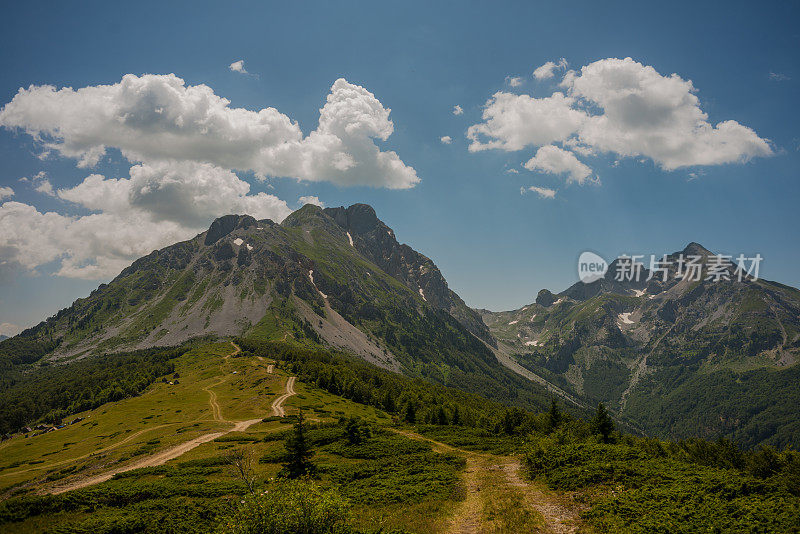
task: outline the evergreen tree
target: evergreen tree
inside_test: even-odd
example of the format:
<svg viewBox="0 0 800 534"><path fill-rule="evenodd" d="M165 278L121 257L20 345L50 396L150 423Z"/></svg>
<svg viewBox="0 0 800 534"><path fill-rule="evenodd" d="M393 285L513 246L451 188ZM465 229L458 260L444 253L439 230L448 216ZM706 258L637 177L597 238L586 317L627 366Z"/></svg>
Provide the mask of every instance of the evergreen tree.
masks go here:
<svg viewBox="0 0 800 534"><path fill-rule="evenodd" d="M311 460L314 453L308 440L306 433L306 428L303 415L301 411L291 433L287 438L285 443L285 447L288 453L288 460L283 469L285 475L289 478L297 478L305 475L309 475L313 474L315 467Z"/></svg>
<svg viewBox="0 0 800 534"><path fill-rule="evenodd" d="M348 442L352 445L358 444L371 437L371 429L369 425L359 417L354 416L344 421L345 434L347 435Z"/></svg>
<svg viewBox="0 0 800 534"><path fill-rule="evenodd" d="M548 415L548 420L550 432L551 431L555 430L560 424L562 420L562 414L560 410L559 406L556 400L552 398L551 402L551 406Z"/></svg>
<svg viewBox="0 0 800 534"><path fill-rule="evenodd" d="M416 423L416 407L412 401L409 401L405 406L403 412L403 419L404 421L412 424Z"/></svg>
<svg viewBox="0 0 800 534"><path fill-rule="evenodd" d="M605 407L602 403L598 403L597 411L595 417L592 419L591 424L592 431L596 434L600 434L604 443L611 443L611 435L614 430L614 422Z"/></svg>
<svg viewBox="0 0 800 534"><path fill-rule="evenodd" d="M457 404L454 408L453 412L452 421L452 425L458 426L462 424L461 415L458 407Z"/></svg>

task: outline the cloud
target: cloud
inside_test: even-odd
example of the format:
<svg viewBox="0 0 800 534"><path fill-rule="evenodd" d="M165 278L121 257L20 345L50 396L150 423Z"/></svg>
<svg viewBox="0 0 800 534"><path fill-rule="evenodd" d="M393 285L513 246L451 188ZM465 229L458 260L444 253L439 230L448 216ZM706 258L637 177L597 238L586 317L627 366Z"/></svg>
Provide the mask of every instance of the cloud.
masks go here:
<svg viewBox="0 0 800 534"><path fill-rule="evenodd" d="M455 116L461 115L463 114L463 110L461 106L459 105L455 105L453 108L453 115L457 115Z"/></svg>
<svg viewBox="0 0 800 534"><path fill-rule="evenodd" d="M268 218L280 222L292 211L285 202L272 195L264 193L249 194L250 186L230 171L209 164L188 162L159 163L134 165L130 170L130 178L107 178L98 174L89 175L77 186L56 191L57 197L93 212L83 216L66 216L53 212L41 213L33 206L17 202L6 202L0 206L0 258L31 272L55 261L56 275L74 278L93 279L109 279L134 260L152 251L189 238L206 229L214 218L227 213L249 214L259 219Z"/></svg>
<svg viewBox="0 0 800 534"><path fill-rule="evenodd" d="M14 192L12 188L10 187L0 187L0 201L4 198L9 198L13 196Z"/></svg>
<svg viewBox="0 0 800 534"><path fill-rule="evenodd" d="M561 86L567 93L557 92L543 98L498 92L487 103L482 117L484 122L471 126L467 133L471 151L494 149L517 151L529 146L541 146L560 143L581 153L605 152L620 157L650 158L663 169L669 171L684 167L746 162L755 157L770 156L773 152L768 141L759 137L755 131L731 119L712 125L701 108L693 84L677 75L663 76L652 67L643 65L629 58L623 59L610 58L600 60L565 74Z"/></svg>
<svg viewBox="0 0 800 534"><path fill-rule="evenodd" d="M553 78L557 69L566 70L568 63L564 58L561 58L558 63L556 63L549 61L534 70L533 77L538 80L543 80Z"/></svg>
<svg viewBox="0 0 800 534"><path fill-rule="evenodd" d="M234 62L229 65L229 69L233 72L241 73L244 74L248 74L248 71L245 69L243 60L239 60Z"/></svg>
<svg viewBox="0 0 800 534"><path fill-rule="evenodd" d="M452 138L449 136L442 136L440 139L441 143L444 144L451 144L452 142Z"/></svg>
<svg viewBox="0 0 800 534"><path fill-rule="evenodd" d="M0 324L0 335L3 335L11 337L19 333L22 329L18 326L14 324L4 322Z"/></svg>
<svg viewBox="0 0 800 534"><path fill-rule="evenodd" d="M40 180L41 180L45 179L47 175L45 171L39 171L37 174L32 177L21 177L18 182L27 183L34 183Z"/></svg>
<svg viewBox="0 0 800 534"><path fill-rule="evenodd" d="M524 195L529 192L533 192L537 194L540 198L555 199L556 191L552 189L535 186L531 186L527 187L520 187L520 194Z"/></svg>
<svg viewBox="0 0 800 534"><path fill-rule="evenodd" d="M769 72L769 79L773 81L787 81L791 79L790 77L782 73Z"/></svg>
<svg viewBox="0 0 800 534"><path fill-rule="evenodd" d="M629 157L644 156L653 160L667 171L688 166L744 162L754 157L771 155L772 151L767 141L761 138L751 129L729 119L713 126L707 121L708 117L701 109L692 82L683 79L676 74L662 76L653 68L627 58L602 60L583 67L578 75L565 78L564 82L572 95L599 106L604 113L591 116L583 125L579 135L582 142L599 150Z"/></svg>
<svg viewBox="0 0 800 534"><path fill-rule="evenodd" d="M505 170L505 173L510 174L519 174L519 172L517 169L513 168L509 168Z"/></svg>
<svg viewBox="0 0 800 534"><path fill-rule="evenodd" d="M591 179L592 171L589 167L581 162L570 152L552 145L548 145L540 148L535 155L524 164L525 168L532 171L537 171L550 174L567 176L567 183L574 182L583 185L587 180L596 181Z"/></svg>
<svg viewBox="0 0 800 534"><path fill-rule="evenodd" d="M57 194L60 198L82 206L89 210L112 214L124 215L132 211L139 211L146 214L154 221L168 221L177 223L186 228L203 229L216 217L227 213L249 214L259 219L268 218L280 222L292 211L285 202L277 197L266 193L249 194L250 184L238 178L233 172L208 164L188 162L161 162L153 164L142 164L131 167L129 179L107 179L100 175L90 175L80 184L72 188L59 190Z"/></svg>
<svg viewBox="0 0 800 534"><path fill-rule="evenodd" d="M34 272L41 266L57 262L57 275L74 278L93 279L109 278L131 263L131 261L167 244L192 237L193 233L175 223L155 222L140 212L132 212L124 216L102 213L79 217L64 216L54 212L42 213L32 206L18 202L11 201L0 205L0 250L3 260Z"/></svg>
<svg viewBox="0 0 800 534"><path fill-rule="evenodd" d="M518 151L530 145L539 146L565 140L576 132L588 116L581 110L573 109L574 99L558 91L547 98L535 98L528 95L519 95L503 92L499 92L487 101L482 116L485 122L470 126L467 131L467 137L472 141L468 148L472 152L493 149L499 149L507 151Z"/></svg>
<svg viewBox="0 0 800 534"><path fill-rule="evenodd" d="M523 80L521 77L517 77L507 76L505 80L508 85L512 87L518 87L522 85L523 84Z"/></svg>
<svg viewBox="0 0 800 534"><path fill-rule="evenodd" d="M55 196L52 184L50 183L49 179L45 178L45 179L39 181L39 184L35 187L35 191L45 194L49 196Z"/></svg>
<svg viewBox="0 0 800 534"><path fill-rule="evenodd" d="M321 207L323 207L326 205L316 196L301 196L298 200L299 204L301 207L307 204L310 204Z"/></svg>
<svg viewBox="0 0 800 534"><path fill-rule="evenodd" d="M212 164L222 168L253 172L260 176L289 177L307 181L328 181L341 185L363 185L401 189L413 187L420 181L414 169L403 163L395 152L380 150L373 140L386 141L394 129L387 110L372 93L341 78L335 82L320 113L318 127L305 137L297 123L274 108L265 108L258 111L230 107L227 99L218 96L206 85L187 86L183 80L174 75L129 75L116 84L92 86L76 89L33 85L20 91L0 112L0 127L21 129L43 143L44 149L78 160L79 167L93 167L104 156L108 147L118 148L131 163L148 163L177 160Z"/></svg>

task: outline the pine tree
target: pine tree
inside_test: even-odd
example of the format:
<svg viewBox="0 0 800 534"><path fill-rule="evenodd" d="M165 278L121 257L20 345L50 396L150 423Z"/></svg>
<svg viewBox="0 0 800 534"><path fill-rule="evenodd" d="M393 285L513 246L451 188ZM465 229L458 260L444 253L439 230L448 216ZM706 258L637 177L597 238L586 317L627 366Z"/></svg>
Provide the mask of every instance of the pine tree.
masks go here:
<svg viewBox="0 0 800 534"><path fill-rule="evenodd" d="M611 435L614 430L614 422L603 404L599 402L596 414L591 423L592 431L596 434L600 434L604 443L611 443Z"/></svg>
<svg viewBox="0 0 800 534"><path fill-rule="evenodd" d="M412 424L416 423L416 408L415 404L410 400L404 407L403 416L403 420L407 422Z"/></svg>
<svg viewBox="0 0 800 534"><path fill-rule="evenodd" d="M548 420L550 431L556 430L560 424L562 420L562 414L560 410L559 406L556 400L552 398L551 402L551 406L550 410L548 414Z"/></svg>
<svg viewBox="0 0 800 534"><path fill-rule="evenodd" d="M462 424L461 415L458 407L457 404L454 408L453 412L452 421L452 425L458 426Z"/></svg>
<svg viewBox="0 0 800 534"><path fill-rule="evenodd" d="M288 478L297 478L305 475L309 475L313 474L315 467L311 460L314 453L306 435L306 430L304 418L301 410L291 433L287 438L285 443L285 447L288 453L288 460L283 470Z"/></svg>

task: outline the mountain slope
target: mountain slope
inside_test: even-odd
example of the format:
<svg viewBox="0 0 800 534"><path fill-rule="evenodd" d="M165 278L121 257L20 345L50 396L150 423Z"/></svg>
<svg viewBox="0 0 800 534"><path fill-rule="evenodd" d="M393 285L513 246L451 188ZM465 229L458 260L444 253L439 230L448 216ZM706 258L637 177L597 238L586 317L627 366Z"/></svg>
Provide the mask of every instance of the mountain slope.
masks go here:
<svg viewBox="0 0 800 534"><path fill-rule="evenodd" d="M652 433L674 437L729 435L751 445L767 441L774 444L800 443L796 419L780 407L790 398L800 402L800 388L787 376L797 372L796 363L800 354L800 291L767 280L737 279L732 265L725 266L731 280L707 281L708 271L704 268L698 281L676 276L676 263L680 254L708 258L713 253L693 242L683 250L667 257L672 263L666 281L644 270L639 282L614 280L619 261L613 262L604 278L588 284L579 282L556 296L544 289L533 304L511 312L483 312L483 317L502 348L521 364L571 392L589 400L605 402L634 423ZM764 419L762 414L773 411L774 417ZM763 425L771 419L772 423L766 430Z"/></svg>
<svg viewBox="0 0 800 534"><path fill-rule="evenodd" d="M8 364L87 357L95 354L159 346L172 346L200 336L234 336L312 346L328 346L351 352L378 366L530 406L543 406L548 400L543 388L502 367L491 350L492 339L480 318L450 288L431 260L396 241L393 232L378 219L370 206L360 205L324 211L308 204L280 223L229 214L214 221L209 230L192 239L152 253L134 262L109 284L100 286L91 295L20 335L0 343L0 360Z"/></svg>

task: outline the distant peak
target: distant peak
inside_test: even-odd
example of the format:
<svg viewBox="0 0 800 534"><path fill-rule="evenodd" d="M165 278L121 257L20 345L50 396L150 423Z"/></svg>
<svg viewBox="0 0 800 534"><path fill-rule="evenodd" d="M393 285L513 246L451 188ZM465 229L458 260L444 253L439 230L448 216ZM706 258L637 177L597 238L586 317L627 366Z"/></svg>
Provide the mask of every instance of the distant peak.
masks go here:
<svg viewBox="0 0 800 534"><path fill-rule="evenodd" d="M207 232L204 244L207 246L214 244L215 242L239 228L246 228L258 225L258 221L253 217L248 215L242 215L230 214L218 218L212 223Z"/></svg>
<svg viewBox="0 0 800 534"><path fill-rule="evenodd" d="M696 242L690 242L683 250L681 253L685 256L690 255L694 255L705 256L710 255L713 253L698 243Z"/></svg>

